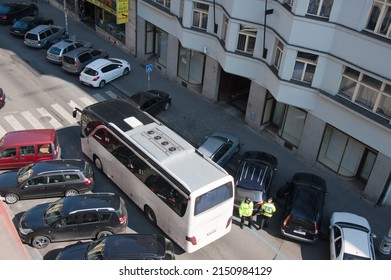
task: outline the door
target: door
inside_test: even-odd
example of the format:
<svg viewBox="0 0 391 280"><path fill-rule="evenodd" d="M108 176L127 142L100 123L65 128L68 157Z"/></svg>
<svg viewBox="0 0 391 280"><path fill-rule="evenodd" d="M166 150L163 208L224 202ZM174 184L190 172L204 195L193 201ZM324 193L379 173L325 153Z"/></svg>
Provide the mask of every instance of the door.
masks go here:
<svg viewBox="0 0 391 280"><path fill-rule="evenodd" d="M18 164L17 148L15 147L11 147L9 148L8 148L1 150L0 155L0 168L2 169L6 169L17 168Z"/></svg>
<svg viewBox="0 0 391 280"><path fill-rule="evenodd" d="M25 182L22 186L21 197L26 198L36 198L45 197L46 195L47 182L48 178L47 176L37 176Z"/></svg>
<svg viewBox="0 0 391 280"><path fill-rule="evenodd" d="M81 214L77 213L76 214L72 214L68 216L68 217L61 220L55 225L54 225L51 233L52 235L52 241L65 241L78 239L79 233L78 235L78 231L80 224Z"/></svg>
<svg viewBox="0 0 391 280"><path fill-rule="evenodd" d="M19 149L19 166L17 167L22 167L35 162L37 161L37 157L36 148L34 145L27 145L25 146L20 146Z"/></svg>
<svg viewBox="0 0 391 280"><path fill-rule="evenodd" d="M49 175L48 178L48 182L45 188L45 193L44 195L48 197L59 196L63 196L65 192L66 184L64 176L61 174L57 174L59 175Z"/></svg>
<svg viewBox="0 0 391 280"><path fill-rule="evenodd" d="M78 231L78 235L76 239L92 239L96 238L96 234L101 231L101 223L100 218L98 213L92 212L88 212L82 214L81 220Z"/></svg>

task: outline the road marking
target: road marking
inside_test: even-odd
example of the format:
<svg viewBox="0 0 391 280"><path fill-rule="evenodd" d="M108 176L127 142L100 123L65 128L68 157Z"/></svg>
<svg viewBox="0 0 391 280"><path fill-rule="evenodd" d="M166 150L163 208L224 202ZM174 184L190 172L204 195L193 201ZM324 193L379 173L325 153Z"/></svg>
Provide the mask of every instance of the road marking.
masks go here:
<svg viewBox="0 0 391 280"><path fill-rule="evenodd" d="M45 108L41 107L36 109L43 117L47 117L49 119L49 123L56 129L61 128L64 126L55 119Z"/></svg>
<svg viewBox="0 0 391 280"><path fill-rule="evenodd" d="M90 99L86 97L83 97L79 99L87 106L94 104L96 102L91 101Z"/></svg>
<svg viewBox="0 0 391 280"><path fill-rule="evenodd" d="M118 98L118 96L114 93L112 91L108 90L109 91L105 91L105 95L106 94L110 97L114 99Z"/></svg>
<svg viewBox="0 0 391 280"><path fill-rule="evenodd" d="M75 124L77 122L75 118L62 107L58 104L52 104L51 107L57 111L65 120L72 124Z"/></svg>
<svg viewBox="0 0 391 280"><path fill-rule="evenodd" d="M0 126L0 137L3 137L7 132L4 128Z"/></svg>
<svg viewBox="0 0 391 280"><path fill-rule="evenodd" d="M25 111L20 114L36 129L41 129L45 128L29 111Z"/></svg>
<svg viewBox="0 0 391 280"><path fill-rule="evenodd" d="M106 98L99 94L94 94L93 97L98 101L105 101L106 99Z"/></svg>
<svg viewBox="0 0 391 280"><path fill-rule="evenodd" d="M18 121L13 115L8 115L3 118L12 126L14 130L24 130L24 129L23 125L19 122Z"/></svg>

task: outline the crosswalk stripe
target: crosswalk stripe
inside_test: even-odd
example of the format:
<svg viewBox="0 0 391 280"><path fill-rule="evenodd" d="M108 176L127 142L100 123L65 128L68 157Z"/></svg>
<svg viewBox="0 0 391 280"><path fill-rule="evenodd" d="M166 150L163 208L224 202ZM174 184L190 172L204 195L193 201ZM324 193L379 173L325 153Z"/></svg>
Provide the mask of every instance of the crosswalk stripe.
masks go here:
<svg viewBox="0 0 391 280"><path fill-rule="evenodd" d="M7 132L4 128L0 126L0 137L3 137Z"/></svg>
<svg viewBox="0 0 391 280"><path fill-rule="evenodd" d="M80 100L87 106L94 104L96 102L91 101L89 98L85 97L81 97Z"/></svg>
<svg viewBox="0 0 391 280"><path fill-rule="evenodd" d="M106 99L106 98L99 94L93 94L93 97L98 101L105 101Z"/></svg>
<svg viewBox="0 0 391 280"><path fill-rule="evenodd" d="M76 119L62 107L58 104L52 104L51 107L57 111L66 121L72 124L76 123Z"/></svg>
<svg viewBox="0 0 391 280"><path fill-rule="evenodd" d="M116 94L109 90L104 92L106 93L104 94L106 94L112 98L115 99L118 97Z"/></svg>
<svg viewBox="0 0 391 280"><path fill-rule="evenodd" d="M14 130L24 130L24 128L22 124L12 115L8 115L3 118L11 125Z"/></svg>
<svg viewBox="0 0 391 280"><path fill-rule="evenodd" d="M49 123L56 129L63 127L63 125L56 120L45 108L41 107L42 108L36 108L37 111L44 117L50 118L49 119Z"/></svg>
<svg viewBox="0 0 391 280"><path fill-rule="evenodd" d="M80 109L84 109L82 108L72 100L71 99L68 103L68 104L72 110L72 112L75 107L76 107Z"/></svg>
<svg viewBox="0 0 391 280"><path fill-rule="evenodd" d="M20 114L36 129L43 129L44 127L29 111L25 111Z"/></svg>

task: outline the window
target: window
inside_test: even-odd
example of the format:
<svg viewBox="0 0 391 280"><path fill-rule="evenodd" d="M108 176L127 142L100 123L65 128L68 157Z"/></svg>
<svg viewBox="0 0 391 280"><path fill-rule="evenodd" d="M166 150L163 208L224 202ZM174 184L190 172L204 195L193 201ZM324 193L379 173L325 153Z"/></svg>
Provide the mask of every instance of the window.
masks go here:
<svg viewBox="0 0 391 280"><path fill-rule="evenodd" d="M325 130L318 156L318 161L326 166L338 174L348 177L359 177L362 181L367 181L369 177L370 171L374 165L377 153L373 151L368 147L346 134L328 125Z"/></svg>
<svg viewBox="0 0 391 280"><path fill-rule="evenodd" d="M391 1L389 0L375 0L372 4L372 8L369 16L367 25L366 29L387 37L391 37Z"/></svg>
<svg viewBox="0 0 391 280"><path fill-rule="evenodd" d="M54 183L60 183L65 181L63 176L61 175L52 175L48 176L49 180L48 178L49 181L48 182L49 184Z"/></svg>
<svg viewBox="0 0 391 280"><path fill-rule="evenodd" d="M11 148L7 149L4 149L1 153L0 157L5 158L12 157L16 156L16 148Z"/></svg>
<svg viewBox="0 0 391 280"><path fill-rule="evenodd" d="M282 42L280 40L276 39L276 45L275 56L274 60L273 65L276 69L279 69L280 67L283 54L284 46Z"/></svg>
<svg viewBox="0 0 391 280"><path fill-rule="evenodd" d="M163 6L164 6L164 7L169 9L170 8L171 0L152 0L155 2Z"/></svg>
<svg viewBox="0 0 391 280"><path fill-rule="evenodd" d="M345 67L339 90L338 95L347 99L354 103L355 103L366 109L375 113L389 120L391 119L391 85L368 75L360 72L349 67Z"/></svg>
<svg viewBox="0 0 391 280"><path fill-rule="evenodd" d="M35 153L35 151L34 146L21 146L20 149L20 154L21 156L34 155Z"/></svg>
<svg viewBox="0 0 391 280"><path fill-rule="evenodd" d="M208 15L209 6L205 4L198 3L194 3L193 14L193 27L194 27L206 30L207 27Z"/></svg>
<svg viewBox="0 0 391 280"><path fill-rule="evenodd" d="M325 18L329 18L331 10L333 4L333 0L310 0L309 3L307 13L311 15L317 16Z"/></svg>
<svg viewBox="0 0 391 280"><path fill-rule="evenodd" d="M233 196L233 189L231 185L229 184L225 184L196 198L194 213L194 215L197 215L202 213L220 204L229 199Z"/></svg>
<svg viewBox="0 0 391 280"><path fill-rule="evenodd" d="M318 56L313 54L301 52L298 52L295 65L293 74L292 79L304 82L310 84L312 83L312 81L316 67L317 59Z"/></svg>
<svg viewBox="0 0 391 280"><path fill-rule="evenodd" d="M203 76L205 60L205 55L202 53L194 51L190 49L185 49L181 45L179 50L178 69L178 76L184 80L194 85L198 84L202 84L203 80Z"/></svg>
<svg viewBox="0 0 391 280"><path fill-rule="evenodd" d="M306 112L297 108L290 106L288 106L285 113L282 125L278 131L278 135L293 145L298 147L300 142L301 136L304 129L305 122L307 114Z"/></svg>
<svg viewBox="0 0 391 280"><path fill-rule="evenodd" d="M65 177L65 181L71 181L80 180L80 178L78 174L66 174Z"/></svg>
<svg viewBox="0 0 391 280"><path fill-rule="evenodd" d="M248 53L253 54L257 33L257 32L256 28L251 26L241 25L239 33L238 43L237 48L237 50Z"/></svg>

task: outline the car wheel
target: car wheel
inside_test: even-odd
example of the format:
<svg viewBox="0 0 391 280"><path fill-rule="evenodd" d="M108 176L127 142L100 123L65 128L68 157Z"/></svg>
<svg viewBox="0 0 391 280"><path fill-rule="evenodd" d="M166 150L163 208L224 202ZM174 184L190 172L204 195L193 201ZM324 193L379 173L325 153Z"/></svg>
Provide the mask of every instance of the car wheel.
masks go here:
<svg viewBox="0 0 391 280"><path fill-rule="evenodd" d="M167 101L164 105L164 111L168 110L169 106L170 108L170 103L168 102Z"/></svg>
<svg viewBox="0 0 391 280"><path fill-rule="evenodd" d="M106 84L106 83L103 79L99 84L99 88L103 88Z"/></svg>
<svg viewBox="0 0 391 280"><path fill-rule="evenodd" d="M98 239L108 236L113 235L113 233L109 231L102 231L98 233L96 238Z"/></svg>
<svg viewBox="0 0 391 280"><path fill-rule="evenodd" d="M128 67L127 69L126 67L123 72L123 76L124 76L128 75L129 71Z"/></svg>
<svg viewBox="0 0 391 280"><path fill-rule="evenodd" d="M150 222L151 223L156 226L157 222L156 216L154 212L149 206L145 206L144 211L145 215Z"/></svg>
<svg viewBox="0 0 391 280"><path fill-rule="evenodd" d="M37 249L41 249L47 247L50 243L50 239L45 236L37 236L33 238L32 242L32 246Z"/></svg>
<svg viewBox="0 0 391 280"><path fill-rule="evenodd" d="M66 190L64 195L67 197L68 196L73 196L78 194L78 191L74 189L69 189L67 190Z"/></svg>
<svg viewBox="0 0 391 280"><path fill-rule="evenodd" d="M101 160L99 159L100 158L94 155L94 163L97 169L101 172L103 171L103 168Z"/></svg>
<svg viewBox="0 0 391 280"><path fill-rule="evenodd" d="M6 203L11 204L12 204L16 203L19 199L18 195L17 195L13 193L9 193L5 195L5 199Z"/></svg>

